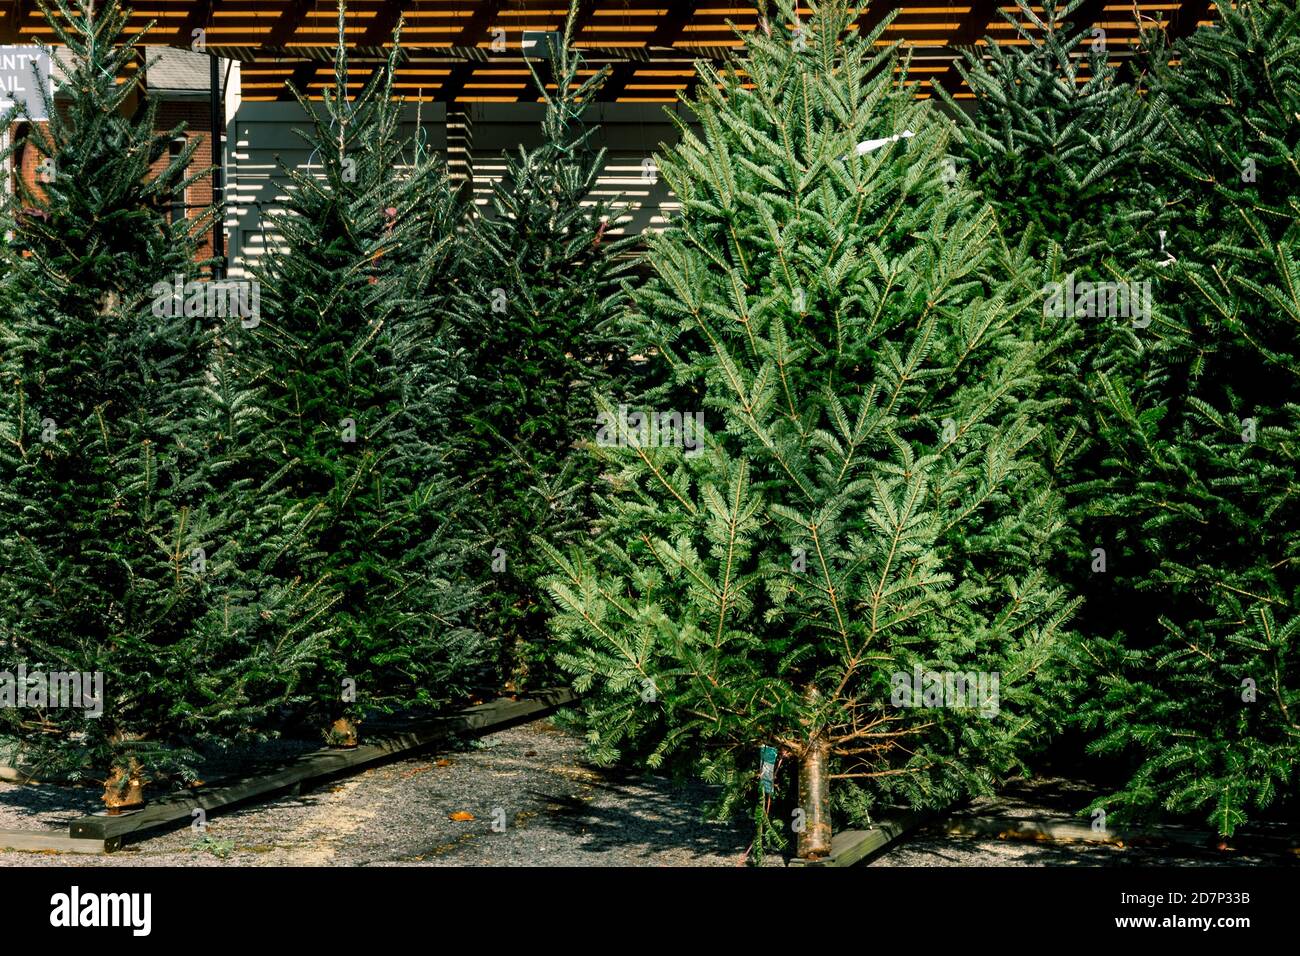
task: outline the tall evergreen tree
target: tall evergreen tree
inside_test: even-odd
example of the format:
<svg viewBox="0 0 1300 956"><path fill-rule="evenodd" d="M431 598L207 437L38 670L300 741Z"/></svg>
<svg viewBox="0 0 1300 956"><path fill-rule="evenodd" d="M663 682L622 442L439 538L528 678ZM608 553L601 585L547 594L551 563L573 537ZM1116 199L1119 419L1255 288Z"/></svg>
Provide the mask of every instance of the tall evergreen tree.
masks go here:
<svg viewBox="0 0 1300 956"><path fill-rule="evenodd" d="M1001 14L1017 30L1015 45L988 38L985 46L965 51L956 68L974 95L974 110L963 111L941 86L935 87L958 124L949 176L964 175L994 209L1006 254L1006 269L1015 274L1025 292L1043 297L1042 334L1057 336L1052 390L1065 402L1045 433L1046 459L1058 483L1081 499L1090 494L1083 486L1100 472L1103 453L1097 445L1098 372L1131 376L1136 355L1159 341L1143 332L1152 322L1147 295L1129 302L1132 287L1143 293L1165 277L1161 238L1169 223L1160 167L1167 109L1164 96L1134 81L1139 71L1122 69L1110 61L1117 54L1102 28L1075 22L1082 0L1045 0L1040 9L1020 0L1016 11ZM1125 291L1125 315L1109 315L1110 287ZM1080 293L1088 300L1097 283L1104 283L1103 299L1073 308ZM1088 609L1105 617L1111 604L1100 591ZM1096 527L1072 508L1081 535L1094 536ZM1062 289L1070 307L1052 309L1049 302L1053 289ZM1096 585L1084 562L1076 561L1085 589ZM1139 42L1127 53L1139 61L1145 52Z"/></svg>
<svg viewBox="0 0 1300 956"><path fill-rule="evenodd" d="M783 840L768 792L796 803L779 761L799 764L800 854L814 857L829 850L830 803L847 819L860 822L882 801L931 806L983 789L1015 766L1047 724L1062 628L1075 605L1045 571L1063 530L1060 503L1032 449L1051 406L1035 399L1044 353L1025 314L1040 305L1000 272L991 212L963 185L944 182L950 124L895 74L897 51L846 31L850 18L843 4L826 4L804 23L787 2L764 30L745 36L745 57L722 71L704 64L680 143L658 159L661 172L682 203L682 215L650 243L651 282L635 293L639 315L685 394L698 390L708 426L697 455L675 425L695 410L645 409L631 422L607 404L618 438L599 447L607 480L597 542L552 555L557 657L583 692L588 739L599 763L637 755L649 765L696 771L723 786L723 810L752 806L762 844Z"/></svg>
<svg viewBox="0 0 1300 956"><path fill-rule="evenodd" d="M1055 342L1050 364L1043 366L1045 389L1062 403L1042 430L1043 458L1067 502L1067 514L1075 539L1058 571L1085 600L1076 624L1086 643L1093 634L1116 635L1127 629L1129 589L1104 569L1108 547L1123 531L1124 515L1103 515L1093 507L1098 481L1110 475L1106 444L1098 439L1104 424L1103 373L1111 381L1139 381L1163 343L1152 327L1157 289L1167 276L1165 257L1158 252L1161 230L1169 227L1160 167L1162 142L1167 138L1165 97L1146 88L1147 71L1112 65L1111 57L1127 52L1126 63L1141 63L1147 50L1140 41L1127 51L1114 49L1102 28L1075 22L1081 3L1046 0L1039 9L1025 2L1002 16L1016 29L1014 44L988 37L984 46L966 51L956 67L974 95L974 108L967 113L940 87L936 88L957 123L950 177L964 176L994 208L1006 269L1026 295L1040 297L1039 333ZM1126 307L1136 287L1142 309L1112 310L1122 289ZM1078 694L1096 693L1083 679ZM1062 746L1076 746L1076 738L1068 737Z"/></svg>
<svg viewBox="0 0 1300 956"><path fill-rule="evenodd" d="M147 97L132 117L126 110L138 87L123 79L141 36L124 33L128 12L110 3L60 1L41 10L67 54L58 104L46 101L49 123L33 124L15 147L35 151L43 175L36 186L21 181L13 201L14 241L2 251L7 272L0 331L0 668L8 677L65 672L103 675L99 702L40 700L38 683L0 708L0 724L27 743L38 766L78 776L117 767L113 781L192 768L191 744L255 733L279 705L295 700L295 684L315 652L320 604L308 583L280 584L260 573L252 540L283 549L289 543L274 525L244 507L246 499L273 501L268 490L226 480L248 426L241 393L207 372L220 327L205 308L172 308L170 289L195 277L196 236L213 217L170 221L164 212L172 195L207 172L188 172L198 140L173 157L169 146L184 128L157 133L158 103Z"/></svg>
<svg viewBox="0 0 1300 956"><path fill-rule="evenodd" d="M1065 270L1084 268L1099 275L1107 265L1123 274L1146 271L1158 239L1162 197L1157 172L1165 115L1163 96L1148 96L1110 59L1117 54L1102 28L1075 23L1082 0L1044 0L1039 10L1024 0L1017 0L1018 10L1000 13L1017 30L1015 45L989 38L985 46L965 51L955 66L974 96L974 111L963 110L940 84L934 87L958 122L952 177L960 170L997 211L1003 233L1014 241L1024 238L1043 258L1050 243L1059 248Z"/></svg>
<svg viewBox="0 0 1300 956"><path fill-rule="evenodd" d="M1115 590L1128 592L1125 627L1114 639L1089 641L1082 649L1092 668L1083 718L1097 733L1095 750L1133 760L1134 772L1120 792L1097 803L1132 817L1155 812L1204 813L1224 836L1281 797L1294 799L1300 758L1300 616L1300 518L1295 501L1300 425L1300 15L1289 2L1247 0L1221 12L1218 24L1152 56L1153 88L1171 103L1170 139L1160 178L1171 214L1167 276L1159 288L1152 344L1139 355L1138 375L1103 374L1099 414L1107 459L1091 495L1090 515L1114 530L1109 570Z"/></svg>
<svg viewBox="0 0 1300 956"><path fill-rule="evenodd" d="M496 640L507 679L516 682L545 680L545 597L539 582L547 567L534 539L565 545L587 534L592 514L591 487L596 476L595 461L574 451L595 433L594 389L611 392L615 378L633 379L626 342L618 327L624 296L621 285L629 264L625 251L629 241L608 234L619 214L609 200L591 196L605 161L605 151L592 145L594 130L583 118L605 76L604 71L582 80L582 59L569 43L574 18L571 11L562 41L530 66L544 104L540 145L504 154L504 175L493 186L488 208L469 224L469 265L456 305L462 343L469 356L470 379L460 393L456 417L463 431L459 460L478 504L489 547L482 561L490 596L481 628Z"/></svg>
<svg viewBox="0 0 1300 956"><path fill-rule="evenodd" d="M266 319L241 335L235 352L249 384L257 388L269 412L274 451L261 466L263 473L281 472L289 500L314 516L305 533L306 557L280 560L275 569L288 580L321 577L332 592L335 633L319 676L319 700L344 737L351 736L359 717L414 706L437 706L465 695L482 680L479 637L468 625L476 591L465 581L463 565L474 545L463 530L465 506L446 465L445 406L459 372L424 291L433 280L421 270L444 262L453 235L438 232L456 221L447 211L455 202L441 161L401 131L402 104L394 98L393 73L401 53L397 35L387 62L355 97L349 96L344 10L340 4L334 80L319 108L295 90L309 125L301 134L311 150L310 167L291 171L287 201L270 220L280 246L257 269Z"/></svg>

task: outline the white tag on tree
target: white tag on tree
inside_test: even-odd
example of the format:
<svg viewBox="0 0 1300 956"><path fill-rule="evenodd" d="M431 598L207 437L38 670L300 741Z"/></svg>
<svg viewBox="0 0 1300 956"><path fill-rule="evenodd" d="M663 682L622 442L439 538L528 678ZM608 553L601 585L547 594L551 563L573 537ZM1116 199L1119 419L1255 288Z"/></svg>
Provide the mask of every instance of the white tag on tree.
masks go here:
<svg viewBox="0 0 1300 956"><path fill-rule="evenodd" d="M876 150L889 143L897 141L901 139L910 138L916 134L909 130L905 130L901 133L879 139L867 140L859 143L855 148L855 154L860 156Z"/></svg>

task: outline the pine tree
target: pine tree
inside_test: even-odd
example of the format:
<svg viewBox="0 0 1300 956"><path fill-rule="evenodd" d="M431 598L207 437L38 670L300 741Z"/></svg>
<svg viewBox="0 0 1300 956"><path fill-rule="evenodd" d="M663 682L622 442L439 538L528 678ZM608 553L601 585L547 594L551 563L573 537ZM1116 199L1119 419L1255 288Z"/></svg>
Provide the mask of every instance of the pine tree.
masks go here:
<svg viewBox="0 0 1300 956"><path fill-rule="evenodd" d="M1167 274L1137 376L1104 375L1099 417L1107 460L1094 489L1090 515L1114 530L1110 571L1115 591L1127 591L1125 626L1117 636L1082 646L1092 668L1084 724L1098 733L1093 749L1133 761L1134 771L1120 792L1096 803L1130 818L1160 812L1203 813L1224 836L1280 798L1294 798L1300 749L1297 606L1300 598L1300 521L1295 502L1300 405L1300 19L1292 3L1246 0L1175 47L1152 51L1152 87L1171 103L1170 139L1160 180L1171 212Z"/></svg>
<svg viewBox="0 0 1300 956"><path fill-rule="evenodd" d="M1164 131L1165 105L1161 95L1147 97L1110 58L1116 54L1101 27L1076 28L1074 18L1083 0L1044 0L1040 12L1024 0L1017 0L1018 12L999 11L1016 30L1016 45L989 38L985 46L965 51L955 66L974 96L974 111L963 111L941 85L935 88L959 123L952 177L963 167L972 185L995 207L1005 236L1025 239L1040 257L1046 257L1049 242L1057 247L1066 269L1083 268L1099 274L1107 264L1126 276L1151 262L1162 208L1157 165Z"/></svg>
<svg viewBox="0 0 1300 956"><path fill-rule="evenodd" d="M1112 64L1113 50L1102 27L1074 26L1081 0L1064 3L1046 0L1040 10L1019 0L1017 13L1001 13L1016 30L1015 45L988 38L985 46L965 51L956 68L974 95L974 110L963 111L941 86L935 87L959 125L949 177L963 173L994 209L1006 254L1005 269L1014 270L1025 292L1043 297L1042 334L1057 336L1051 391L1064 402L1045 438L1046 459L1060 487L1074 490L1071 503L1092 493L1084 487L1103 469L1097 441L1098 373L1133 377L1135 357L1153 342L1141 333L1152 321L1144 291L1165 278L1163 254L1158 251L1169 223L1159 163L1166 135L1166 98L1135 80L1145 74ZM1137 288L1143 308L1108 315L1109 289L1117 286L1127 292ZM1106 288L1104 302L1088 301L1082 309L1049 307L1054 289L1072 301L1094 288ZM1087 608L1104 616L1111 602L1100 591ZM1084 562L1076 561L1085 590L1097 585ZM1140 42L1126 53L1139 63L1147 52ZM1081 535L1095 535L1095 526L1076 519Z"/></svg>
<svg viewBox="0 0 1300 956"><path fill-rule="evenodd" d="M387 63L350 98L344 10L340 4L334 82L319 109L297 92L310 126L301 133L311 149L311 167L292 171L287 201L270 223L282 241L257 269L266 319L240 337L235 352L248 385L256 387L269 412L274 451L262 465L262 472L283 472L282 484L294 505L312 516L303 533L307 556L278 562L275 571L287 580L321 578L332 593L335 634L318 677L318 705L346 738L366 714L442 705L465 695L482 681L481 641L467 622L477 597L462 568L475 543L463 531L470 502L461 498L447 466L445 407L459 372L425 291L433 281L424 269L446 264L451 234L439 234L456 202L440 159L401 133L401 102L393 98L393 74L401 52L396 35Z"/></svg>
<svg viewBox="0 0 1300 956"><path fill-rule="evenodd" d="M723 70L704 65L679 144L658 158L659 170L683 204L683 214L649 244L652 281L636 293L637 316L656 340L655 359L671 369L682 395L699 394L706 428L695 431L693 410L640 409L638 419L602 403L616 440L598 443L605 479L599 536L592 544L552 554L557 658L581 690L591 755L602 764L633 755L650 766L697 772L722 785L722 811L752 808L762 844L782 844L785 818L771 797L793 804L802 856L829 850L831 803L842 818L861 823L882 802L931 807L992 786L1048 727L1063 627L1075 605L1047 572L1064 527L1059 503L1033 448L1052 405L1036 399L1044 351L1027 316L1041 305L1000 273L992 213L964 185L944 181L950 123L895 75L897 52L851 32L845 6L825 5L806 23L785 3L761 31L745 36L745 58ZM799 763L797 800L779 768Z"/></svg>
<svg viewBox="0 0 1300 956"><path fill-rule="evenodd" d="M591 145L596 130L582 118L605 76L603 71L582 80L582 57L568 44L574 19L571 11L562 41L547 51L546 59L529 64L544 104L540 145L504 154L504 174L493 186L488 209L469 224L469 268L458 294L457 315L470 378L460 395L455 416L463 432L458 458L477 502L489 545L482 564L491 598L480 626L497 641L502 668L511 684L546 681L547 655L541 639L545 631L545 597L539 581L548 568L533 539L565 545L586 535L592 515L591 488L596 476L594 459L574 453L595 431L594 389L611 392L616 377L629 382L636 377L619 324L624 298L621 283L628 270L627 239L608 234L619 214L609 200L591 196L605 161L605 151Z"/></svg>
<svg viewBox="0 0 1300 956"><path fill-rule="evenodd" d="M19 672L101 674L100 700L41 701L34 691L0 708L0 723L24 742L40 770L78 777L115 768L109 782L193 771L194 745L260 734L279 707L296 699L296 683L315 653L320 605L310 585L280 585L260 574L251 541L287 548L288 542L243 500L271 501L268 490L227 482L226 473L238 459L249 416L239 409L247 397L207 373L221 326L205 309L172 308L170 289L196 280L196 238L213 216L171 222L164 213L171 195L207 172L187 174L198 140L170 159L169 146L184 128L155 133L159 105L151 97L130 117L125 110L137 87L123 79L141 36L124 34L127 13L115 4L63 1L41 10L69 57L59 105L46 101L49 124L35 124L16 146L36 151L43 176L35 187L21 181L6 218L14 222L14 240L3 251L8 277L0 310L0 669L11 682ZM235 417L223 416L217 390ZM200 305L210 283L198 283Z"/></svg>

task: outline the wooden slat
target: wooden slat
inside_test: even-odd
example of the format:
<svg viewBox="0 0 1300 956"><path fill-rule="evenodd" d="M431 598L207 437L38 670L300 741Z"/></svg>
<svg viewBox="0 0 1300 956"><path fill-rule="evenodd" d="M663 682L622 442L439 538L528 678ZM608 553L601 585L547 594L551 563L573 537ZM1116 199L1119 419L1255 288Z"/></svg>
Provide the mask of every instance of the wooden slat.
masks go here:
<svg viewBox="0 0 1300 956"><path fill-rule="evenodd" d="M499 730L540 717L577 699L568 688L540 692L528 700L501 700L468 708L458 714L414 724L410 728L352 749L323 749L305 755L279 771L270 774L247 777L222 787L205 787L161 799L138 810L112 816L103 811L71 822L69 835L74 838L108 840L193 819L193 810L218 811L309 783L313 784L396 757L409 754L460 735Z"/></svg>
<svg viewBox="0 0 1300 956"><path fill-rule="evenodd" d="M955 49L972 46L987 33L991 23L997 15L1000 0L972 0L972 4L956 31L949 40L949 45ZM962 84L961 76L957 69L958 57L940 77L938 81L948 93L955 93ZM931 79L932 84L937 81Z"/></svg>
<svg viewBox="0 0 1300 956"><path fill-rule="evenodd" d="M382 7L376 12L362 37L360 41L360 46L381 46L391 42L393 32L407 5L407 0L384 0Z"/></svg>
<svg viewBox="0 0 1300 956"><path fill-rule="evenodd" d="M890 848L904 837L929 820L934 815L927 813L905 813L897 816L880 820L875 827L865 830L848 830L835 834L832 838L831 852L826 858L808 860L796 858L790 861L790 866L809 867L847 867L855 865Z"/></svg>
<svg viewBox="0 0 1300 956"><path fill-rule="evenodd" d="M42 852L54 852L80 854L103 854L115 851L121 843L118 838L72 838L56 831L51 832L4 829L0 831L0 850Z"/></svg>
<svg viewBox="0 0 1300 956"><path fill-rule="evenodd" d="M308 14L314 5L313 0L292 0L284 8L283 12L264 39L263 44L270 47L283 47L292 37L305 20Z"/></svg>
<svg viewBox="0 0 1300 956"><path fill-rule="evenodd" d="M1209 10L1210 0L1185 0L1172 17L1167 30L1167 34L1171 40L1179 39L1187 36L1194 32L1199 21L1207 17Z"/></svg>

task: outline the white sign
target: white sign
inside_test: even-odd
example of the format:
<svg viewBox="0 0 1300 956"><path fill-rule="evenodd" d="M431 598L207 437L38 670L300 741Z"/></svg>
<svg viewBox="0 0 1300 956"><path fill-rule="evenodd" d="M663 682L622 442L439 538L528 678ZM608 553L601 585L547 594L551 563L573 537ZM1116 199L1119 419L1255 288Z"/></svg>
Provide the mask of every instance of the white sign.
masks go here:
<svg viewBox="0 0 1300 956"><path fill-rule="evenodd" d="M50 58L46 52L35 46L0 46L0 116L16 106L25 107L26 117L35 120L48 120L44 101L38 89L43 85L47 93L52 95L52 72Z"/></svg>

